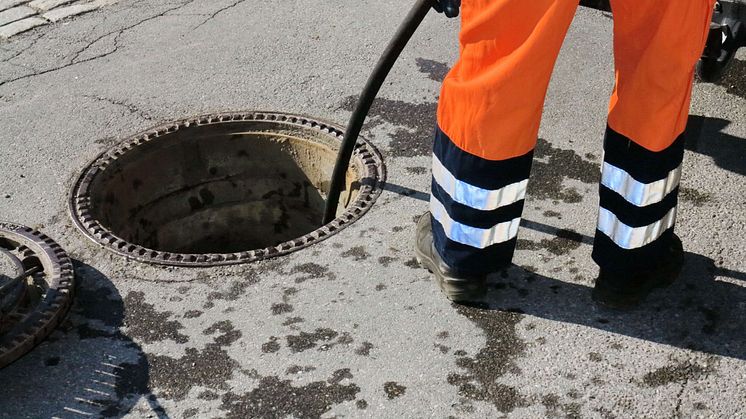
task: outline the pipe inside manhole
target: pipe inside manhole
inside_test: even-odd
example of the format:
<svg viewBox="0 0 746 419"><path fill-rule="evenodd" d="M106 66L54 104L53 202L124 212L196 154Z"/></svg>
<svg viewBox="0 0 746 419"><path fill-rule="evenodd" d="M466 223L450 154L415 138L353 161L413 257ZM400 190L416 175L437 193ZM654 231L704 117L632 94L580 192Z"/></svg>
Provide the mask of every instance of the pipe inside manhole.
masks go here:
<svg viewBox="0 0 746 419"><path fill-rule="evenodd" d="M338 217L331 223L321 227L325 198L343 130L339 127L301 116L276 113L250 112L199 117L159 127L129 139L99 157L85 169L76 183L71 199L71 212L79 227L95 241L121 254L143 261L163 264L205 266L246 262L287 253L307 246L329 236L362 216L379 195L385 172L381 156L368 142L360 141L347 176L347 189L338 209Z"/></svg>

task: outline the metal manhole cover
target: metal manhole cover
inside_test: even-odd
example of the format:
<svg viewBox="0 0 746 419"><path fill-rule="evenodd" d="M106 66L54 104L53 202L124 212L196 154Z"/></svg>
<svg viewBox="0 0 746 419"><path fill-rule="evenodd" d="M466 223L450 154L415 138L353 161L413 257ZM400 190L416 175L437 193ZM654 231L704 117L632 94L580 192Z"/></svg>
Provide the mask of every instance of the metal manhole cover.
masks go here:
<svg viewBox="0 0 746 419"><path fill-rule="evenodd" d="M51 333L64 317L72 302L74 286L74 274L72 262L63 249L50 238L39 232L23 226L7 223L0 223L0 282L0 368L11 363L29 351Z"/></svg>
<svg viewBox="0 0 746 419"><path fill-rule="evenodd" d="M330 237L365 214L380 194L385 177L385 168L380 153L368 142L360 139L348 172L346 193L341 201L337 218L329 224L321 226L325 198L339 145L344 133L341 127L299 115L267 112L245 112L203 116L163 125L129 138L97 158L82 172L73 188L70 200L70 211L78 227L92 240L121 255L148 263L182 266L210 266L243 263L290 253Z"/></svg>

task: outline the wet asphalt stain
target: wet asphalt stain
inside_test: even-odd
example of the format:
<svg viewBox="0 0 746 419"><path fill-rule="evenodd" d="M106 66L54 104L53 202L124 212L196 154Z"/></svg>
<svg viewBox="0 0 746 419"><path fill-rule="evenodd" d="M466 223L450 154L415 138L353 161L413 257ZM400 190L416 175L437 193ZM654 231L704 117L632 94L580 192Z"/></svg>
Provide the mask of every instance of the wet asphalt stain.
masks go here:
<svg viewBox="0 0 746 419"><path fill-rule="evenodd" d="M199 413L199 409L195 408L191 408L186 410L185 410L182 417L185 418L189 418L194 417Z"/></svg>
<svg viewBox="0 0 746 419"><path fill-rule="evenodd" d="M442 344L434 344L434 347L439 350L442 354L447 354L450 350L451 348Z"/></svg>
<svg viewBox="0 0 746 419"><path fill-rule="evenodd" d="M554 147L546 140L539 138L537 144L528 190L528 196L534 199L543 200L547 199L571 203L582 202L582 196L575 188L564 188L562 184L565 178L577 180L587 184L597 184L600 179L600 165L586 160L574 151Z"/></svg>
<svg viewBox="0 0 746 419"><path fill-rule="evenodd" d="M340 339L347 340L344 336L339 337L339 332L326 328L319 328L312 332L302 332L297 335L290 335L286 336L287 344L288 348L294 353L299 353L310 349L317 348L321 342L320 350L327 350L333 346L334 339L340 337Z"/></svg>
<svg viewBox="0 0 746 419"><path fill-rule="evenodd" d="M412 269L420 269L421 267L419 263L416 258L411 258L411 259L405 262L404 261L404 265Z"/></svg>
<svg viewBox="0 0 746 419"><path fill-rule="evenodd" d="M422 58L417 58L416 63L421 73L427 74L430 79L439 82L443 82L445 78L450 70L449 65L446 63L436 61Z"/></svg>
<svg viewBox="0 0 746 419"><path fill-rule="evenodd" d="M286 371L286 375L295 375L297 374L310 372L316 370L316 368L312 366L304 366L294 365L292 366L287 368Z"/></svg>
<svg viewBox="0 0 746 419"><path fill-rule="evenodd" d="M198 310L190 310L186 312L185 312L183 316L185 318L189 318L189 319L193 318L197 318L201 316L203 313L202 311Z"/></svg>
<svg viewBox="0 0 746 419"><path fill-rule="evenodd" d="M546 408L546 417L559 417L564 416L565 418L572 419L580 418L580 404L574 402L567 404L562 404L559 397L555 394L551 393L550 394L543 396L541 400L542 405Z"/></svg>
<svg viewBox="0 0 746 419"><path fill-rule="evenodd" d="M406 387L395 382L391 381L384 384L383 389L389 399L393 399L398 398L402 396L406 393Z"/></svg>
<svg viewBox="0 0 746 419"><path fill-rule="evenodd" d="M265 353L273 353L278 352L281 348L281 346L279 342L277 337L271 336L273 337L270 337L268 342L264 343L261 348L262 352Z"/></svg>
<svg viewBox="0 0 746 419"><path fill-rule="evenodd" d="M681 200L691 203L695 206L699 207L705 205L713 200L713 194L709 192L702 192L692 188L680 187L680 195Z"/></svg>
<svg viewBox="0 0 746 419"><path fill-rule="evenodd" d="M559 256L567 254L581 246L583 237L582 235L574 231L566 229L557 230L556 236L551 239L542 239L539 243L524 239L517 239L516 249L521 250L539 250L544 249L555 255Z"/></svg>
<svg viewBox="0 0 746 419"><path fill-rule="evenodd" d="M287 319L281 324L284 326L290 326L296 324L305 322L304 321L304 319L300 317L291 317Z"/></svg>
<svg viewBox="0 0 746 419"><path fill-rule="evenodd" d="M389 267L390 264L398 259L393 257L387 256L383 256L378 259L379 264L386 268Z"/></svg>
<svg viewBox="0 0 746 419"><path fill-rule="evenodd" d="M335 273L330 272L330 268L314 263L305 263L294 267L291 271L291 274L304 274L295 279L295 283L301 283L311 279L317 279L325 277L330 280L336 279Z"/></svg>
<svg viewBox="0 0 746 419"><path fill-rule="evenodd" d="M156 310L154 305L145 302L145 292L134 291L127 294L124 300L125 313L124 324L127 329L128 335L145 343L152 343L167 340L171 340L177 343L182 344L187 343L189 340L187 336L178 331L185 327L176 320L169 320L173 313L171 312L160 312Z"/></svg>
<svg viewBox="0 0 746 419"><path fill-rule="evenodd" d="M271 305L271 311L273 315L280 315L290 313L294 311L294 307L291 305L287 303L276 303Z"/></svg>
<svg viewBox="0 0 746 419"><path fill-rule="evenodd" d="M215 339L215 343L221 346L229 346L242 337L242 333L240 330L236 330L232 323L228 320L224 320L215 323L203 331L203 335L213 335L217 332L223 333Z"/></svg>
<svg viewBox="0 0 746 419"><path fill-rule="evenodd" d="M367 252L363 246L356 246L342 253L341 256L344 258L348 258L352 257L354 261L359 262L357 261L362 261L368 259L371 255Z"/></svg>
<svg viewBox="0 0 746 419"><path fill-rule="evenodd" d="M363 410L367 409L368 405L368 402L365 400L361 400L363 399L356 401L356 405L358 409Z"/></svg>
<svg viewBox="0 0 746 419"><path fill-rule="evenodd" d="M223 396L221 408L225 413L225 418L244 418L249 417L278 418L291 416L302 419L320 417L331 409L334 405L355 400L360 389L355 383L342 384L342 381L352 379L352 374L347 370L338 370L329 380L313 382L302 386L294 386L292 380L283 380L277 377L262 377L255 389L247 393L240 395L230 392Z"/></svg>
<svg viewBox="0 0 746 419"><path fill-rule="evenodd" d="M385 284L381 283L382 284L379 284L375 287L376 291L382 291L386 289L387 288Z"/></svg>
<svg viewBox="0 0 746 419"><path fill-rule="evenodd" d="M222 321L211 326L203 332L208 335L220 333L213 342L206 345L203 349L191 348L186 348L184 357L176 358L160 355L148 355L151 370L150 379L150 388L154 389L162 397L182 401L193 387L198 386L211 390L226 390L230 387L226 383L240 367L237 361L231 358L224 348L237 340L241 335L230 322Z"/></svg>
<svg viewBox="0 0 746 419"><path fill-rule="evenodd" d="M543 213L543 215L544 217L549 218L553 218L562 219L562 215L561 213L549 210L548 210Z"/></svg>
<svg viewBox="0 0 746 419"><path fill-rule="evenodd" d="M375 347L372 343L365 341L367 342L362 342L361 346L359 347L355 350L355 354L359 355L360 356L366 356L366 357L370 355L370 351Z"/></svg>
<svg viewBox="0 0 746 419"><path fill-rule="evenodd" d="M234 281L227 290L221 291L215 291L208 294L207 298L208 302L213 302L216 300L235 301L243 295L244 295L248 287L259 282L257 275L252 271L244 280Z"/></svg>
<svg viewBox="0 0 746 419"><path fill-rule="evenodd" d="M427 173L428 169L424 167L408 167L405 169L409 174L416 175L423 175Z"/></svg>
<svg viewBox="0 0 746 419"><path fill-rule="evenodd" d="M589 360L593 361L594 362L601 362L604 360L603 359L602 355L596 352L590 352L588 355Z"/></svg>
<svg viewBox="0 0 746 419"><path fill-rule="evenodd" d="M674 383L683 383L692 380L698 379L712 372L711 366L703 366L689 362L679 362L674 364L662 367L648 373L643 377L642 382L649 387L659 387Z"/></svg>
<svg viewBox="0 0 746 419"><path fill-rule="evenodd" d="M515 366L513 360L526 351L526 344L518 338L516 326L524 316L509 312L487 310L471 307L457 306L458 313L466 317L482 330L487 341L485 346L474 356L470 357L463 351L454 352L458 356L457 365L464 371L460 373L452 373L448 375L448 383L459 388L459 395L469 400L491 402L500 412L507 413L513 411L516 407L528 405L526 399L514 388L497 382L497 380L508 372Z"/></svg>
<svg viewBox="0 0 746 419"><path fill-rule="evenodd" d="M198 395L198 399L210 401L212 400L216 400L220 398L219 394L213 391L209 390L205 390Z"/></svg>
<svg viewBox="0 0 746 419"><path fill-rule="evenodd" d="M731 61L728 68L723 77L717 84L726 88L728 93L742 98L746 98L746 61L733 58Z"/></svg>
<svg viewBox="0 0 746 419"><path fill-rule="evenodd" d="M390 152L394 157L409 157L422 156L431 154L436 122L437 103L431 103L415 104L402 101L379 98L374 102L369 114L371 119L368 123L368 129L374 128L384 123L390 124L396 127L391 135ZM342 101L341 108L352 112L358 100L358 96L349 96Z"/></svg>

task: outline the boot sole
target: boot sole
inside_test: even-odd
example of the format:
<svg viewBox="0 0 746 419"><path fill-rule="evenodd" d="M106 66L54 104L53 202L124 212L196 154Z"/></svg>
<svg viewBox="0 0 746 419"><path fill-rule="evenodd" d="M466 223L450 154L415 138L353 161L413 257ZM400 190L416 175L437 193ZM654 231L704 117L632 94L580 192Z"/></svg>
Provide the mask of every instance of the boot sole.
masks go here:
<svg viewBox="0 0 746 419"><path fill-rule="evenodd" d="M435 276L436 280L441 291L448 299L456 303L468 303L477 302L481 300L486 290L486 286L484 284L472 286L467 289L461 286L452 284L446 280L437 268L433 259L425 254L416 246L415 251L416 259L420 266L426 269Z"/></svg>

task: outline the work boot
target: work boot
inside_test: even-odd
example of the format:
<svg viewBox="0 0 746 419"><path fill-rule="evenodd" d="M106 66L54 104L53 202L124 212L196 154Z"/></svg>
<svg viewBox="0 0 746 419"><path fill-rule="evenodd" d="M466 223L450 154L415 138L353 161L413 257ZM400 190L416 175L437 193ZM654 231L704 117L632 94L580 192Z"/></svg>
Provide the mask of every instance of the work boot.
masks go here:
<svg viewBox="0 0 746 419"><path fill-rule="evenodd" d="M633 308L640 304L654 289L667 287L674 283L680 274L683 265L684 255L682 243L678 237L674 235L667 254L656 267L631 274L623 271L612 272L607 270L601 269L591 296L599 305L609 308L626 310Z"/></svg>
<svg viewBox="0 0 746 419"><path fill-rule="evenodd" d="M420 217L417 227L415 249L416 257L421 266L427 269L434 274L441 290L449 300L458 303L476 303L486 294L486 275L479 276L458 274L444 262L434 246L430 213L429 212Z"/></svg>

